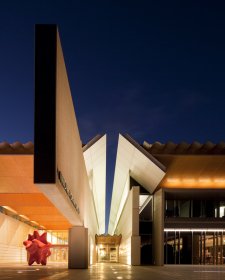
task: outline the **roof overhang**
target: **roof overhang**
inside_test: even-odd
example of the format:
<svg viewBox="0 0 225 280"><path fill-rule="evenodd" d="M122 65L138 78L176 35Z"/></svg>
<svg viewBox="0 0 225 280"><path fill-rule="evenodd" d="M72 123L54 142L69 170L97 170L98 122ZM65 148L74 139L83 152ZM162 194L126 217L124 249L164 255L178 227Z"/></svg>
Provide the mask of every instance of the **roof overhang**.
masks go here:
<svg viewBox="0 0 225 280"><path fill-rule="evenodd" d="M33 182L33 155L17 155L0 155L0 206L8 206L14 210L15 210L18 216L22 215L27 217L29 221L35 221L37 226L43 226L47 229L58 230L62 230L70 228L71 224L68 220L50 201L37 187Z"/></svg>
<svg viewBox="0 0 225 280"><path fill-rule="evenodd" d="M172 188L211 189L225 189L225 155L218 155L213 154L211 155L157 155L157 159L161 162L167 166L167 170L166 175L160 183L159 187L166 188Z"/></svg>

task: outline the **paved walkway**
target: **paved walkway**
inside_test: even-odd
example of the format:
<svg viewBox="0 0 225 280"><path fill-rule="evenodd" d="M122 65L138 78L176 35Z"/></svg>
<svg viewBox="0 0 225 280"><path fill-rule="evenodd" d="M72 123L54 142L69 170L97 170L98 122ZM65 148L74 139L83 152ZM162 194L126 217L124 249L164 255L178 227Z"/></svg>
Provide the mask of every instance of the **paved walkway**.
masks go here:
<svg viewBox="0 0 225 280"><path fill-rule="evenodd" d="M66 266L61 264L49 265L45 267L35 265L30 267L26 265L6 265L0 264L0 280L4 279L29 280L34 280L38 279L43 280L94 280L115 280L119 279L142 280L178 280L176 279L185 280L220 280L225 279L225 266L193 266L189 265L185 266L179 265L180 266L173 265L161 267L149 266L144 266L132 267L127 265L115 264L99 264L91 266L88 270L68 270Z"/></svg>

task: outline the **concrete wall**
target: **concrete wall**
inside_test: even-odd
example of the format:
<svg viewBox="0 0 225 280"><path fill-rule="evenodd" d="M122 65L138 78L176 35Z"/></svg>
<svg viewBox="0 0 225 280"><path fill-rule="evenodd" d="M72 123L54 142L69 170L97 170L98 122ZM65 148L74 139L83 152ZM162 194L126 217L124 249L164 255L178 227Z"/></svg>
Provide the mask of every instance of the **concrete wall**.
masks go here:
<svg viewBox="0 0 225 280"><path fill-rule="evenodd" d="M129 192L127 199L125 204L115 231L116 234L122 234L122 238L119 250L119 262L121 263L133 265L140 265L140 247L139 224L139 187L133 187Z"/></svg>
<svg viewBox="0 0 225 280"><path fill-rule="evenodd" d="M164 263L164 191L165 190L161 189L154 194L153 199L153 263L156 265L162 266Z"/></svg>
<svg viewBox="0 0 225 280"><path fill-rule="evenodd" d="M96 262L96 253L93 247L93 240L95 240L95 234L98 234L99 230L92 192L91 192L83 154L82 143L80 137L74 108L64 61L63 54L60 42L59 36L57 33L57 65L56 88L56 161L57 167L62 173L79 209L77 213L79 219L74 226L82 226L88 229L88 243L84 250L88 248L89 256L89 262ZM58 188L62 188L59 181L57 181ZM87 256L86 253L82 256ZM81 253L76 255L81 256ZM89 243L90 248L87 247Z"/></svg>
<svg viewBox="0 0 225 280"><path fill-rule="evenodd" d="M88 229L88 235L89 239L88 244L92 244L91 240L94 240L95 234L99 234L99 230L93 197L90 187L83 154L82 143L80 137L70 88L59 35L56 26L53 26L49 29L46 27L49 31L49 37L53 36L55 41L51 45L51 52L54 52L56 43L56 50L55 59L56 65L55 69L49 69L50 73L49 76L56 75L52 82L51 95L44 106L55 107L55 113L51 124L55 126L55 134L52 140L52 145L55 143L56 148L50 156L55 158L55 181L37 181L36 185L48 198L69 222L74 227L82 227ZM82 254L77 254L78 258L82 256L88 257L86 253L87 248L84 245L83 249L86 251ZM95 253L95 250L90 250L89 259L95 260L94 256L91 257L91 252ZM41 42L39 52L45 47L44 42ZM40 142L46 135L44 134L40 136ZM38 69L39 72L46 69L40 69L41 65ZM48 40L48 35L43 39ZM76 258L72 261L76 261L80 260ZM45 60L46 56L40 57ZM41 91L36 94L43 94ZM45 112L48 119L48 112ZM43 81L37 81L39 83L43 83ZM70 256L75 256L75 254L70 254ZM57 101L54 103L54 97ZM40 168L43 166L40 163Z"/></svg>
<svg viewBox="0 0 225 280"><path fill-rule="evenodd" d="M31 227L15 219L4 214L0 213L0 263L8 263L6 262L25 263L27 260L27 253L25 248L22 241L26 240L29 233L33 233L34 228Z"/></svg>

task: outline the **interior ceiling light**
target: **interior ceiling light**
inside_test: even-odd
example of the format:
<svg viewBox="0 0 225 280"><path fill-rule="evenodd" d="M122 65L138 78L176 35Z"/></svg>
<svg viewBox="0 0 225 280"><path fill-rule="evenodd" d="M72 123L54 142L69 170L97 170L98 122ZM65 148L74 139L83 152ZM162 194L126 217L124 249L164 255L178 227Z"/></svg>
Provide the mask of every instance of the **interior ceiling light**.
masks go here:
<svg viewBox="0 0 225 280"><path fill-rule="evenodd" d="M46 227L42 225L40 225L41 228L46 229Z"/></svg>
<svg viewBox="0 0 225 280"><path fill-rule="evenodd" d="M225 183L225 179L223 178L215 178L214 181L216 183L223 183L221 184Z"/></svg>
<svg viewBox="0 0 225 280"><path fill-rule="evenodd" d="M186 178L180 179L182 178L168 178L166 179L167 183L174 184L184 183L185 184L191 184L196 183L207 184L211 183L218 184L225 184L225 178L214 178L214 179L206 177L207 178L198 178L200 179L192 178Z"/></svg>
<svg viewBox="0 0 225 280"><path fill-rule="evenodd" d="M216 232L224 232L225 230L225 229L211 228L201 228L197 229L187 228L186 229L182 228L164 228L164 232L176 232L174 231L179 232L177 231L184 232L213 232L211 233Z"/></svg>
<svg viewBox="0 0 225 280"><path fill-rule="evenodd" d="M188 184L195 183L196 180L193 178L185 178L181 181Z"/></svg>
<svg viewBox="0 0 225 280"><path fill-rule="evenodd" d="M178 178L168 178L167 181L169 183L179 183L180 181L180 179Z"/></svg>
<svg viewBox="0 0 225 280"><path fill-rule="evenodd" d="M1 206L4 208L12 212L17 214L17 211L12 208L8 206Z"/></svg>
<svg viewBox="0 0 225 280"><path fill-rule="evenodd" d="M26 220L31 220L26 216L21 214L20 216L19 214L20 217Z"/></svg>
<svg viewBox="0 0 225 280"><path fill-rule="evenodd" d="M34 224L39 225L36 221L29 221Z"/></svg>
<svg viewBox="0 0 225 280"><path fill-rule="evenodd" d="M199 178L198 182L199 181L201 183L210 183L213 181L209 178Z"/></svg>

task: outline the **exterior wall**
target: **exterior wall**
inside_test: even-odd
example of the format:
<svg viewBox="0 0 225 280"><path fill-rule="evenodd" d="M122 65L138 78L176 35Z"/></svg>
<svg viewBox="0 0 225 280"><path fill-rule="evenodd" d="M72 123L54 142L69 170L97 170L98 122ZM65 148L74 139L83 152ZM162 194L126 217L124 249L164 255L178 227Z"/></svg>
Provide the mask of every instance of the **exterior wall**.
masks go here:
<svg viewBox="0 0 225 280"><path fill-rule="evenodd" d="M87 172L89 180L89 184L94 200L95 204L95 208L99 225L99 234L105 234L105 211L106 189L106 135L103 136L97 135L82 148Z"/></svg>
<svg viewBox="0 0 225 280"><path fill-rule="evenodd" d="M33 233L34 228L31 227L27 225L4 214L0 213L0 237L1 235L0 244L0 263L12 262L19 263L26 262L27 260L27 255L26 250L23 244L23 241L26 240L29 233Z"/></svg>
<svg viewBox="0 0 225 280"><path fill-rule="evenodd" d="M54 176L55 180L47 181L36 181L38 187L48 198L55 206L68 220L73 227L81 227L88 228L88 244L91 245L96 233L99 234L99 228L94 203L92 192L91 192L82 149L82 143L80 137L72 99L68 78L58 31L56 26L53 26L49 32L49 35L42 39L42 43L39 50L41 53L45 47L46 40L49 40L49 36L53 36L54 40L54 44L50 44L51 46L50 52L54 52L56 44L55 64L55 69L49 68L47 75L56 77L52 81L51 93L44 105L40 103L37 109L41 109L49 106L51 110L55 109L55 114L51 115L52 126L56 128L54 137L51 137L51 142L47 141L48 145L56 145L56 149L50 154L51 160L55 159L55 172ZM40 125L38 132L40 137L37 140L41 142L46 142L46 133L42 133ZM90 253L95 254L95 250L89 250L89 260L95 260L95 256ZM41 79L36 81L36 87L47 84ZM88 259L88 254L86 254L86 247L83 245L84 254L79 254ZM41 69L41 66L37 69L40 73L47 70L43 68L44 62ZM48 110L45 110L46 116L41 116L44 123L44 118L48 118ZM37 90L36 95L40 95L44 93ZM44 55L43 59L44 61L47 59ZM88 263L85 259L82 263ZM49 94L48 89L45 94ZM39 165L42 168L41 162ZM45 150L47 148L43 145ZM76 258L73 260L76 262Z"/></svg>
<svg viewBox="0 0 225 280"><path fill-rule="evenodd" d="M76 225L83 225L84 220L85 196L85 189L88 188L89 184L84 161L81 141L77 123L71 94L64 61L59 35L57 33L57 61L56 70L57 68L56 77L56 167L62 174L70 190L79 209L79 214L80 223L77 221ZM58 188L63 188L58 181Z"/></svg>
<svg viewBox="0 0 225 280"><path fill-rule="evenodd" d="M164 191L165 190L161 189L154 194L153 201L153 229L153 263L156 265L162 266L164 263Z"/></svg>
<svg viewBox="0 0 225 280"><path fill-rule="evenodd" d="M122 234L121 243L119 249L119 262L121 263L133 265L140 265L140 247L139 224L139 187L133 187L129 192L127 199L125 204L115 232L117 234Z"/></svg>
<svg viewBox="0 0 225 280"><path fill-rule="evenodd" d="M80 137L76 118L71 94L64 61L63 54L60 42L59 35L57 34L58 37L57 42L57 65L56 88L56 161L57 167L62 173L79 209L78 215L80 222L78 220L75 226L83 226L88 229L89 243L90 247L89 250L89 264L96 261L96 252L93 248L93 240L95 240L95 234L99 232L98 223L94 203L92 192L91 192L83 154L82 143ZM63 188L58 181L57 181L58 188ZM85 253L84 256L88 257Z"/></svg>

